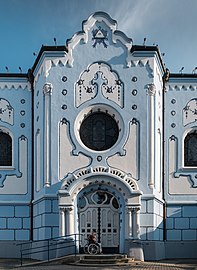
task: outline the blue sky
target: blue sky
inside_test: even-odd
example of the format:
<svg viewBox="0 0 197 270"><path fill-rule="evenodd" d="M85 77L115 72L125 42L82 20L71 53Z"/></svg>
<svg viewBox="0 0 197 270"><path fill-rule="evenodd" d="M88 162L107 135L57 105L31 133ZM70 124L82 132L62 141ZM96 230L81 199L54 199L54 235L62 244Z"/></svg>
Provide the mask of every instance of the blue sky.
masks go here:
<svg viewBox="0 0 197 270"><path fill-rule="evenodd" d="M132 38L135 45L142 45L145 36L147 40L145 44L149 45L158 44L162 53L166 53L163 59L166 66L172 72L178 72L184 66L184 73L192 73L192 71L197 65L197 0L0 0L0 73L6 72L5 66L8 66L10 72L19 72L19 65L25 73L28 69L32 67L35 60L34 52L38 53L42 45L54 45L53 37L57 38L57 45L64 45L67 39L72 37L74 33L81 30L82 21L87 19L93 12L100 11L107 12L111 17L117 21L119 30L123 31L128 37Z"/></svg>

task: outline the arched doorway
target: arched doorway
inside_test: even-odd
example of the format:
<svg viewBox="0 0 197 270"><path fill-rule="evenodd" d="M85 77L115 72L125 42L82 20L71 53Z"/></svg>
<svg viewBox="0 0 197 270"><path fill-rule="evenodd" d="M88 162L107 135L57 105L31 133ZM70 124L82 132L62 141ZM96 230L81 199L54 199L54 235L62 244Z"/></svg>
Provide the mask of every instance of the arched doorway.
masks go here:
<svg viewBox="0 0 197 270"><path fill-rule="evenodd" d="M78 196L77 204L78 210L78 217L79 233L82 235L81 248L85 245L88 236L94 229L97 233L97 239L100 244L101 242L103 253L112 253L119 252L120 236L120 203L114 194L101 188L96 187L89 189L85 189L80 192Z"/></svg>
<svg viewBox="0 0 197 270"><path fill-rule="evenodd" d="M129 247L134 239L139 239L140 235L140 210L141 202L140 198L142 193L138 188L136 181L122 171L113 168L97 167L91 167L89 168L81 169L72 174L69 174L62 183L61 189L59 191L60 226L59 228L60 236L66 236L76 234L82 234L83 235L81 244L76 248L85 246L87 234L93 229L98 229L100 240L106 252L114 252L119 251L119 253L128 253Z"/></svg>

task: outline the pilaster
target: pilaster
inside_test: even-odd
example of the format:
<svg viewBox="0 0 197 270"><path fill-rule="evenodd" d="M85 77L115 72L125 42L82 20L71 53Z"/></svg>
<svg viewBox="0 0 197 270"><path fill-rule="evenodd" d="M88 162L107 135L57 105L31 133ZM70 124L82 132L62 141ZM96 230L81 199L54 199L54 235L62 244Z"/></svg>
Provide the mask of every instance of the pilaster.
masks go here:
<svg viewBox="0 0 197 270"><path fill-rule="evenodd" d="M47 83L43 85L44 101L44 171L44 185L45 187L49 187L51 183L50 176L50 145L51 139L50 141L51 133L51 101L52 89L53 87L51 83Z"/></svg>
<svg viewBox="0 0 197 270"><path fill-rule="evenodd" d="M154 166L155 158L155 143L154 139L155 125L155 98L156 88L154 84L149 84L148 87L149 103L149 144L148 165L149 170L148 173L148 184L151 189L154 188L155 184Z"/></svg>

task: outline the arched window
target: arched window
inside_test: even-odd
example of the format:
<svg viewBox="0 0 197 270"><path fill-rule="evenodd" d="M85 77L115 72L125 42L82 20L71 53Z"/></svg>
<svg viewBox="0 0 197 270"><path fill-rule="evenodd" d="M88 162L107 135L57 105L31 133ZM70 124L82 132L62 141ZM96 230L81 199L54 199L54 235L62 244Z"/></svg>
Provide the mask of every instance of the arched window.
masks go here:
<svg viewBox="0 0 197 270"><path fill-rule="evenodd" d="M197 130L193 132L186 135L184 142L184 165L187 166L193 166L197 167Z"/></svg>
<svg viewBox="0 0 197 270"><path fill-rule="evenodd" d="M12 138L8 134L1 131L0 134L0 166L11 166L12 164Z"/></svg>

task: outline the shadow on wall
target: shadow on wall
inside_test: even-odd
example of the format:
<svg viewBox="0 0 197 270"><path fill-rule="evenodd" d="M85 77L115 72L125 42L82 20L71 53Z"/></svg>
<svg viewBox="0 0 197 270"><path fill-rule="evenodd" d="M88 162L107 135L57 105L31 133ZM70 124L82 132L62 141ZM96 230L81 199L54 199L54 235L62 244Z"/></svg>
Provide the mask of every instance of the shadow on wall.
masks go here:
<svg viewBox="0 0 197 270"><path fill-rule="evenodd" d="M141 238L143 246L145 260L153 260L179 258L188 258L197 259L197 206L195 205L169 205L167 208L167 213L165 225L163 220L159 223L156 222L161 218L153 213L154 217L155 224L159 224L157 227L151 226L142 226L141 229L142 233ZM148 216L145 223L148 224ZM166 228L164 233L164 227Z"/></svg>

